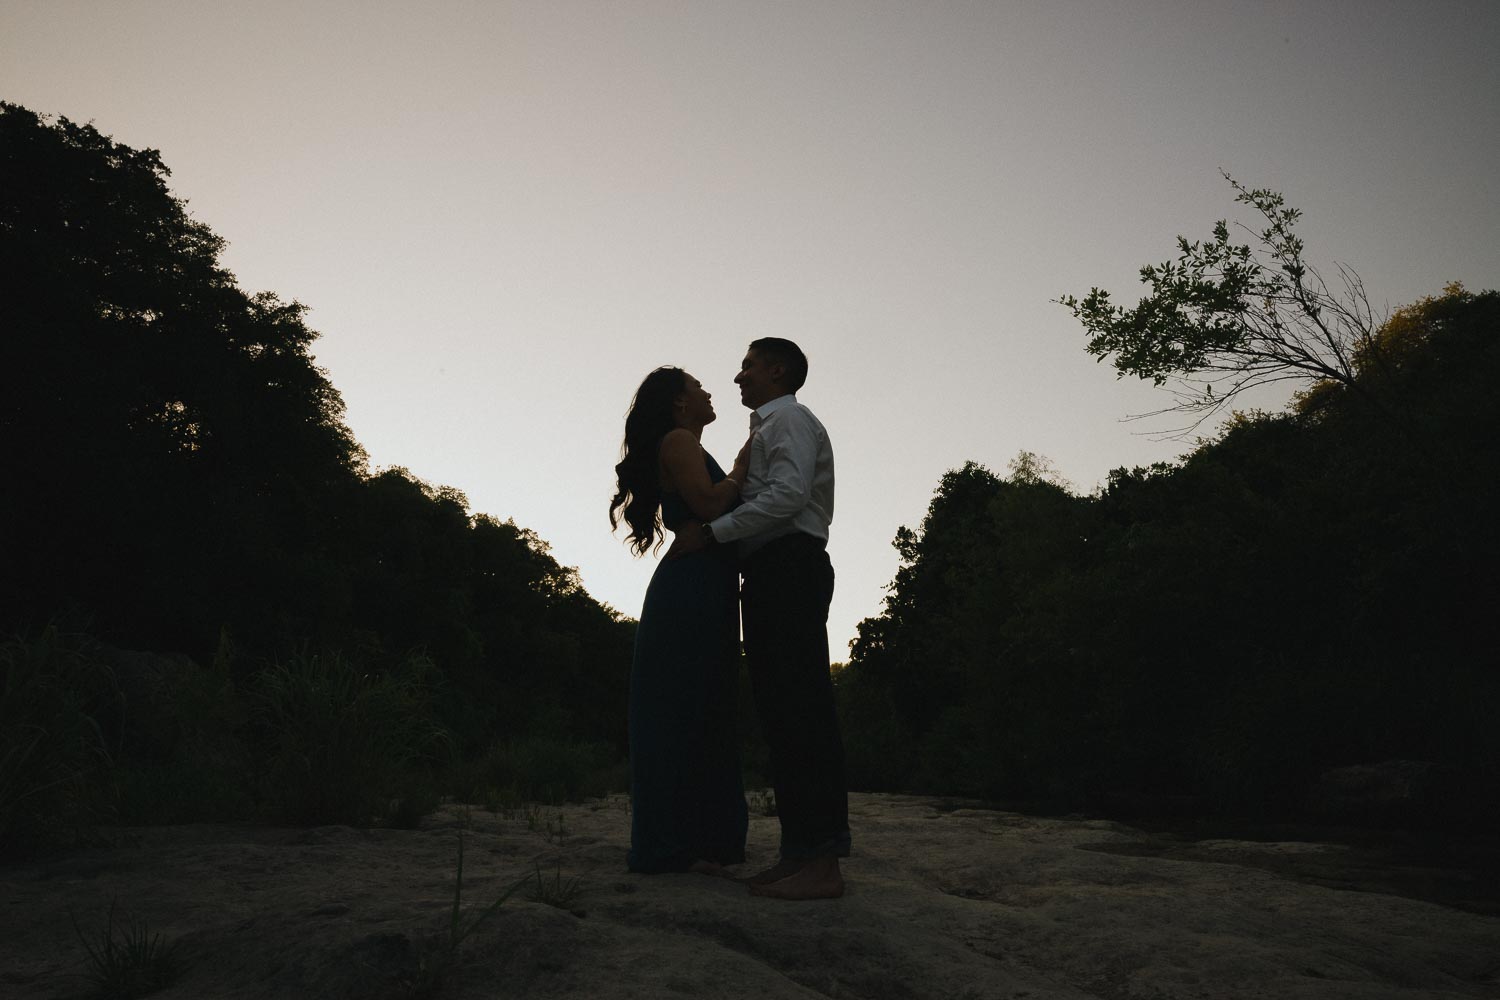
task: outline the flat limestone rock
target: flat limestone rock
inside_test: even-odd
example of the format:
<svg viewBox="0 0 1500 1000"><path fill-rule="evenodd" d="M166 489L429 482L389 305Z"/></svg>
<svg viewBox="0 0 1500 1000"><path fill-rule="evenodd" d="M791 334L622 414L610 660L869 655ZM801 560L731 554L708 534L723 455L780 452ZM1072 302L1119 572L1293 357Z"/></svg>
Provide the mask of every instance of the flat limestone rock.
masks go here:
<svg viewBox="0 0 1500 1000"><path fill-rule="evenodd" d="M842 900L794 903L751 897L738 882L696 875L638 876L624 872L630 817L624 797L544 809L545 818L449 804L414 831L305 830L202 825L122 830L116 847L83 849L36 864L0 868L0 996L39 999L84 993L84 955L69 914L88 932L102 928L109 905L177 943L181 977L161 998L305 998L433 996L460 998L634 997L797 998L1253 998L1500 998L1500 917L1371 889L1369 880L1329 876L1349 852L1341 845L1289 840L1171 842L1115 822L1028 816L917 796L852 794L853 855L844 865L848 893ZM577 895L558 907L517 893L452 951L447 946L459 831L465 831L463 902L471 915L522 878L577 885ZM753 815L746 875L774 860L777 820Z"/></svg>

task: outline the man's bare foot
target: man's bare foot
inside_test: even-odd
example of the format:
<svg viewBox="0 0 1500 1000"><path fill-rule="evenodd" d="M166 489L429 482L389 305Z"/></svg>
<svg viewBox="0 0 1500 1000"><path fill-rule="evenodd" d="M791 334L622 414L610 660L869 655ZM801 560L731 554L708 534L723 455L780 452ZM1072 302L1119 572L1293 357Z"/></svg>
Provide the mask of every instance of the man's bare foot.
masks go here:
<svg viewBox="0 0 1500 1000"><path fill-rule="evenodd" d="M782 860L770 868L740 880L753 886L758 885L765 885L782 880L800 871L805 862Z"/></svg>
<svg viewBox="0 0 1500 1000"><path fill-rule="evenodd" d="M829 856L814 859L808 862L794 874L768 884L750 883L749 891L752 895L789 900L802 900L838 898L844 894L844 883L836 857Z"/></svg>
<svg viewBox="0 0 1500 1000"><path fill-rule="evenodd" d="M734 874L720 864L705 860L696 860L689 867L689 872L717 877L735 879Z"/></svg>

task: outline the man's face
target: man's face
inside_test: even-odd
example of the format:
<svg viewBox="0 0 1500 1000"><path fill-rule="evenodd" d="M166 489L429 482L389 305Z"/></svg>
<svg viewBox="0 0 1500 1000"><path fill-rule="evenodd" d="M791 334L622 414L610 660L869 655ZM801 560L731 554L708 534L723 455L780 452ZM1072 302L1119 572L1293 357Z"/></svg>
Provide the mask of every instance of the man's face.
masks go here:
<svg viewBox="0 0 1500 1000"><path fill-rule="evenodd" d="M752 348L746 354L740 371L734 380L740 389L741 401L747 408L755 409L782 394L779 383L784 373L784 365L774 364Z"/></svg>

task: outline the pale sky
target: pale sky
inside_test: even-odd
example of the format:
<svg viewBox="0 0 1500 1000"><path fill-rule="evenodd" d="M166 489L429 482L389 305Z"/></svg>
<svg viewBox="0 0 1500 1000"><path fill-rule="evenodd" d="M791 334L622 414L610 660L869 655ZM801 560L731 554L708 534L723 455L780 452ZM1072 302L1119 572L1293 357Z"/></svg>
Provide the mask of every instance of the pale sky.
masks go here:
<svg viewBox="0 0 1500 1000"><path fill-rule="evenodd" d="M809 383L800 395L830 430L837 462L831 655L842 661L859 619L876 614L898 562L889 543L900 525L917 526L942 473L973 459L1001 473L1021 449L1043 454L1083 493L1115 468L1177 457L1186 445L1153 440L1122 416L1158 409L1169 400L1085 354L1083 330L1053 298L1099 285L1134 303L1138 267L1171 256L1177 234L1201 238L1220 217L1240 217L1220 168L1301 208L1309 259L1354 267L1377 305L1399 306L1459 279L1472 290L1500 287L1500 3L1482 2L686 2L281 2L0 0L0 98L95 125L122 143L159 149L190 212L230 242L224 260L247 291L271 290L310 305L316 358L348 404L347 421L377 468L396 465L467 494L473 508L536 530L597 598L634 617L655 561L633 559L606 519L627 403L643 375L661 363L684 366L713 393L720 417L703 442L727 467L747 422L731 380L749 340L770 334L798 340L811 360Z"/></svg>

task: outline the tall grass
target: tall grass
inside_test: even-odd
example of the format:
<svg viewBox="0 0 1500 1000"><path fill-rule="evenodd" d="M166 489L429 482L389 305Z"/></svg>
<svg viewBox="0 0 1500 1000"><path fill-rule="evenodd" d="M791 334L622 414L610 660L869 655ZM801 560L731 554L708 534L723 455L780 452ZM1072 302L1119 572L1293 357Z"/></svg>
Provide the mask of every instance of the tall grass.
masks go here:
<svg viewBox="0 0 1500 1000"><path fill-rule="evenodd" d="M218 651L206 668L183 656L117 652L121 684L129 704L119 772L121 823L152 824L204 821L221 822L251 819L255 815L253 777L259 757L247 741L248 708L233 679L234 649L226 633L222 634Z"/></svg>
<svg viewBox="0 0 1500 1000"><path fill-rule="evenodd" d="M21 851L88 838L112 817L114 807L113 756L99 717L119 712L119 696L111 671L97 659L94 643L82 636L67 634L50 625L33 638L15 637L0 645L0 817L0 852Z"/></svg>
<svg viewBox="0 0 1500 1000"><path fill-rule="evenodd" d="M413 656L393 672L366 672L339 654L303 653L263 670L254 681L251 711L267 757L263 774L266 800L274 817L290 822L361 824L391 812L393 800L401 799L410 771L445 755L451 746L446 731L432 719L430 704L430 663Z"/></svg>

